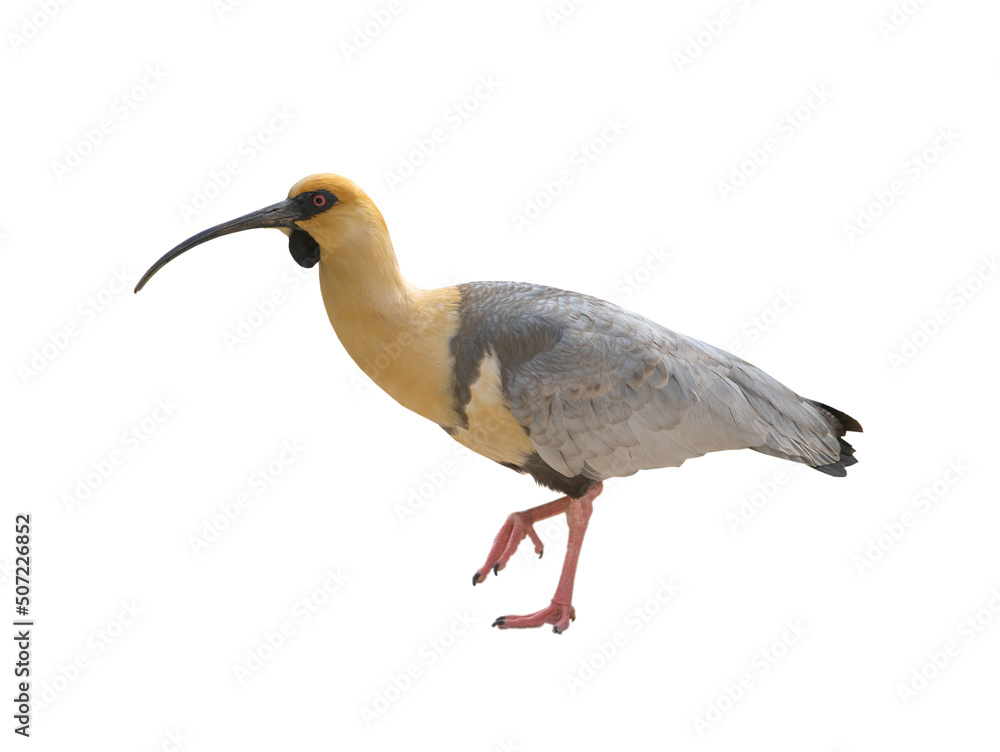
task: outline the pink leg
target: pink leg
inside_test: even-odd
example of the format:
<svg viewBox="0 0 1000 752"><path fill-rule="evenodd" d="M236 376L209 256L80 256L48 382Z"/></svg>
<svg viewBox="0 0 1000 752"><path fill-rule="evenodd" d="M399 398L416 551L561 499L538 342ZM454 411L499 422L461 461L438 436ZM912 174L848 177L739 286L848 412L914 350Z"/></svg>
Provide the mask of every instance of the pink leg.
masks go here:
<svg viewBox="0 0 1000 752"><path fill-rule="evenodd" d="M562 572L556 592L549 606L537 612L523 616L501 616L492 624L502 629L537 627L547 623L553 625L553 632L560 633L568 628L570 621L575 619L575 610L572 605L572 598L576 569L584 537L592 511L593 502L603 490L603 484L597 481L582 497L575 499L568 496L538 507L511 515L498 535L483 568L477 571L473 578L474 586L492 567L495 572L503 568L525 536L530 536L540 557L543 551L540 540L532 527L532 523L566 512L569 529L569 538Z"/></svg>
<svg viewBox="0 0 1000 752"><path fill-rule="evenodd" d="M567 496L549 503L524 511L511 513L496 537L484 565L474 573L472 581L473 585L485 580L491 568L496 576L506 565L517 549L519 544L526 536L530 537L535 546L535 551L541 559L544 552L544 547L532 524L565 512L573 499Z"/></svg>

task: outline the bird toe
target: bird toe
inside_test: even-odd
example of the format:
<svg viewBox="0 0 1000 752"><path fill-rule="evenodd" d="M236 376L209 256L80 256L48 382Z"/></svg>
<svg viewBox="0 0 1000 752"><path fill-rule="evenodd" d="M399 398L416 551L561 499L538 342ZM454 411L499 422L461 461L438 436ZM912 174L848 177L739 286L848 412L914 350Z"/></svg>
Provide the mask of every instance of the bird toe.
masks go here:
<svg viewBox="0 0 1000 752"><path fill-rule="evenodd" d="M575 619L575 611L572 606L554 602L545 608L527 615L509 615L498 617L491 626L507 629L536 628L548 624L553 626L553 632L560 635L568 629L571 621Z"/></svg>

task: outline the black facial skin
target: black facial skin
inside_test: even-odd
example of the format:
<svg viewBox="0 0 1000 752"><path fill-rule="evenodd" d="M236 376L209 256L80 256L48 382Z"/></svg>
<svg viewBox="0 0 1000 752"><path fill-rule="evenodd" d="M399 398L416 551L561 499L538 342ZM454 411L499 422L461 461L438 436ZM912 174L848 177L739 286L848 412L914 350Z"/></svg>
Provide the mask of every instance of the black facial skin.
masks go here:
<svg viewBox="0 0 1000 752"><path fill-rule="evenodd" d="M305 268L310 268L320 261L320 249L318 243L305 231L293 226L289 241L289 250L296 263ZM306 220L328 210L337 203L337 199L330 191L324 190L301 193L294 200L300 207L301 219Z"/></svg>
<svg viewBox="0 0 1000 752"><path fill-rule="evenodd" d="M291 200L298 206L298 215L297 219L303 220L307 220L332 208L338 201L337 197L328 190L323 189L321 190L305 192L298 195Z"/></svg>

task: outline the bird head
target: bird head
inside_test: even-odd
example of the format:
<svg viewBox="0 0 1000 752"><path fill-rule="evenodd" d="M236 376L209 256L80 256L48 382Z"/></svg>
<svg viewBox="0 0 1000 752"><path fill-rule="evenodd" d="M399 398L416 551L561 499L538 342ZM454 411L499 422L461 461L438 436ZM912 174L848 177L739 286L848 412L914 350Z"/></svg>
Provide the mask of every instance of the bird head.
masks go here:
<svg viewBox="0 0 1000 752"><path fill-rule="evenodd" d="M277 228L288 236L290 254L299 265L308 268L323 260L324 254L334 254L357 243L365 242L372 232L386 232L383 216L368 196L353 182L343 177L328 173L319 173L304 178L292 186L285 200L207 229L187 239L166 253L149 268L136 285L135 292L139 291L159 269L191 248L221 236L254 228Z"/></svg>

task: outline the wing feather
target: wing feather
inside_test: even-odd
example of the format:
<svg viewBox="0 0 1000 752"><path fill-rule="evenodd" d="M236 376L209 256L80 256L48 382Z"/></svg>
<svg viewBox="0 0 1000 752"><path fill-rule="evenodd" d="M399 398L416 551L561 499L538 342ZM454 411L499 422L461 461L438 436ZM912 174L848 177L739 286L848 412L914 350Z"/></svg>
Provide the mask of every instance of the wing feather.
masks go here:
<svg viewBox="0 0 1000 752"><path fill-rule="evenodd" d="M810 403L752 365L724 351L679 334L613 304L578 293L519 283L477 283L461 286L471 302L489 310L488 319L515 338L524 336L525 322L543 322L550 336L542 346L504 371L503 388L514 417L526 429L539 457L553 469L568 478L582 476L596 480L633 474L641 469L674 466L711 451L747 448L817 466L838 462L841 447L827 419ZM514 345L491 345L495 351L514 350ZM490 337L507 337L503 331L490 333Z"/></svg>

